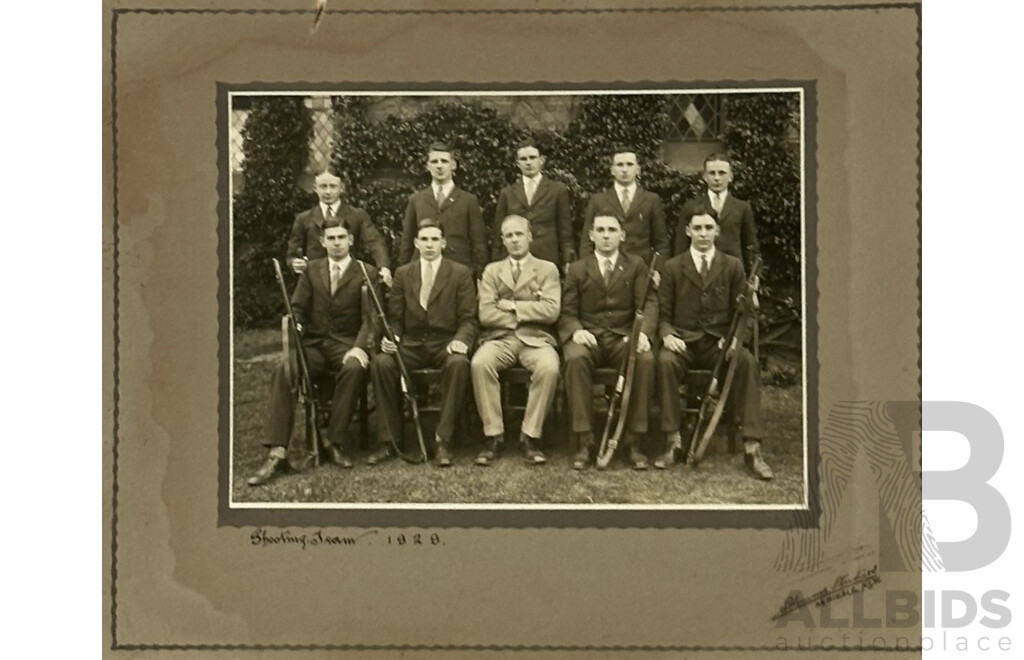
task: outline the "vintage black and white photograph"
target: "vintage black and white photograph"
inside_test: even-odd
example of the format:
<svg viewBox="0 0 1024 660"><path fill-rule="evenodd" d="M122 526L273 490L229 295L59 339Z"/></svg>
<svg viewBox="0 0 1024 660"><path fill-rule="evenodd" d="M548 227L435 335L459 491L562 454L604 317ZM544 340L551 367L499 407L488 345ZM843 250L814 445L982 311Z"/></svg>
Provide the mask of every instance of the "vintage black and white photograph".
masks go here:
<svg viewBox="0 0 1024 660"><path fill-rule="evenodd" d="M813 217L806 203L812 85L675 87L652 89L382 90L225 87L220 165L229 185L221 233L229 277L222 283L222 360L228 375L226 442L229 482L221 488L230 509L333 508L806 510L810 505L809 460L816 424L808 397L816 363L808 323Z"/></svg>

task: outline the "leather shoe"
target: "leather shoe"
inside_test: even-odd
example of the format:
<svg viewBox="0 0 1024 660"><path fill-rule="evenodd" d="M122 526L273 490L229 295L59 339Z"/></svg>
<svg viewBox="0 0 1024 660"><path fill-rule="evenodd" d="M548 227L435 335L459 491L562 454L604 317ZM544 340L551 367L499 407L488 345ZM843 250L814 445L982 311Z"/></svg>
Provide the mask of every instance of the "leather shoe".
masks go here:
<svg viewBox="0 0 1024 660"><path fill-rule="evenodd" d="M533 440L526 433L521 433L520 442L524 457L527 463L537 465L545 463L547 460L544 454L533 444Z"/></svg>
<svg viewBox="0 0 1024 660"><path fill-rule="evenodd" d="M367 464L373 466L388 460L393 457L392 449L386 445L382 445L367 458Z"/></svg>
<svg viewBox="0 0 1024 660"><path fill-rule="evenodd" d="M594 442L594 438L592 432L587 432L578 434L579 438L579 449L572 459L572 468L576 470L582 470L586 468L587 464L591 461Z"/></svg>
<svg viewBox="0 0 1024 660"><path fill-rule="evenodd" d="M640 437L636 434L631 432L627 432L625 440L629 447L629 461L634 470L648 470L648 459L640 450Z"/></svg>
<svg viewBox="0 0 1024 660"><path fill-rule="evenodd" d="M339 446L335 444L330 444L327 448L328 457L330 461L339 466L346 469L354 467L354 463L351 458L347 456Z"/></svg>
<svg viewBox="0 0 1024 660"><path fill-rule="evenodd" d="M681 437L680 433L676 432L667 435L666 442L666 448L665 452L657 457L653 463L655 468L660 469L670 469L675 463L676 453L681 447Z"/></svg>
<svg viewBox="0 0 1024 660"><path fill-rule="evenodd" d="M248 486L259 486L264 484L271 480L277 472L284 459L272 456L269 456L255 473L247 479Z"/></svg>
<svg viewBox="0 0 1024 660"><path fill-rule="evenodd" d="M436 437L435 442L436 442L435 461L437 467L449 467L452 463L452 456L450 448L450 440L438 437Z"/></svg>
<svg viewBox="0 0 1024 660"><path fill-rule="evenodd" d="M747 467L754 475L763 480L772 480L774 476L773 472L769 465L765 462L761 454L759 442L754 442L746 441L745 445L744 460Z"/></svg>
<svg viewBox="0 0 1024 660"><path fill-rule="evenodd" d="M490 436L486 438L486 446L478 455L474 461L476 465L486 466L490 465L500 455L500 445L502 440L502 436Z"/></svg>

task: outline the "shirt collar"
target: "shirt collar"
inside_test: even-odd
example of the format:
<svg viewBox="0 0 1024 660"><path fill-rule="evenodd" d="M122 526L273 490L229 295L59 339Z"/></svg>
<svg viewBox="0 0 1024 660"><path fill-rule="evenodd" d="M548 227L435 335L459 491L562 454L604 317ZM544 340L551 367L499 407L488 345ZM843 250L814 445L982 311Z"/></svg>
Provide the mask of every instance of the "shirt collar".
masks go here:
<svg viewBox="0 0 1024 660"><path fill-rule="evenodd" d="M451 193L454 188L454 182L450 180L443 184L439 184L436 182L432 182L432 190L436 193L439 188L446 199Z"/></svg>
<svg viewBox="0 0 1024 660"><path fill-rule="evenodd" d="M614 269L616 267L619 254L618 250L610 257L606 257L602 255L595 250L595 255L598 259L599 267L603 267L603 261L606 259L610 259L611 263L611 267Z"/></svg>
<svg viewBox="0 0 1024 660"><path fill-rule="evenodd" d="M695 266L699 274L701 267L702 257L706 255L709 269L713 262L717 252L714 244L706 253L702 253L695 249L691 244L690 250L689 250Z"/></svg>
<svg viewBox="0 0 1024 660"><path fill-rule="evenodd" d="M617 197L621 198L624 190L628 190L630 194L631 199L635 197L637 186L635 181L628 186L624 186L615 181L615 186Z"/></svg>
<svg viewBox="0 0 1024 660"><path fill-rule="evenodd" d="M430 261L420 258L421 271L421 275L424 273L428 263L429 263L436 273L439 268L443 258L441 254L437 258L432 261Z"/></svg>
<svg viewBox="0 0 1024 660"><path fill-rule="evenodd" d="M723 203L727 199L728 195L728 189L722 191L717 193L708 189L708 195L709 199L714 199L716 195L719 196Z"/></svg>
<svg viewBox="0 0 1024 660"><path fill-rule="evenodd" d="M340 199L332 204L322 203L320 204L321 210L326 217L326 211L329 207L334 213L334 215L337 215L341 204Z"/></svg>
<svg viewBox="0 0 1024 660"><path fill-rule="evenodd" d="M539 173L532 177L528 177L524 175L522 177L524 184L528 181L532 181L535 184L539 184L542 177L542 173Z"/></svg>
<svg viewBox="0 0 1024 660"><path fill-rule="evenodd" d="M347 255L344 259L337 261L329 258L330 265L332 268L335 263L340 267L342 274L346 271L352 259L351 255Z"/></svg>

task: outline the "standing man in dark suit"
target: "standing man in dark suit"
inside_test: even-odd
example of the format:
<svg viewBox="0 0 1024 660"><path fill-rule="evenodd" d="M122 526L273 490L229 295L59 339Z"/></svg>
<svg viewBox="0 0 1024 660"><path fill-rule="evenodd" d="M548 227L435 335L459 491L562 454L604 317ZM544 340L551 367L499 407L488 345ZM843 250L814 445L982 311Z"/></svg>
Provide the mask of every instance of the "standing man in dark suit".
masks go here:
<svg viewBox="0 0 1024 660"><path fill-rule="evenodd" d="M442 257L445 240L442 226L430 218L420 221L415 243L420 258L397 268L388 301L389 325L401 344L402 356L407 368L411 370L428 367L441 369L440 391L443 397L435 439L435 461L438 467L450 467L452 460L451 440L456 420L462 413L470 380L469 349L475 341L477 304L472 275L468 267ZM374 357L370 368L378 409L378 442L385 432L396 439L400 436L402 395L399 386L399 369L394 355L399 348L385 336L380 343L382 353ZM367 460L371 466L392 457L389 444L381 442L379 447Z"/></svg>
<svg viewBox="0 0 1024 660"><path fill-rule="evenodd" d="M359 264L350 254L352 240L349 228L339 218L328 218L324 223L321 242L327 254L326 258L312 260L300 274L291 302L311 375L329 371L337 373L329 423L326 449L329 460L344 468L354 467L346 449L350 449L345 433L360 394L365 386L366 373L369 362L368 352L373 343L373 332L368 310L363 309L361 289L364 282ZM268 447L268 455L263 465L247 480L250 486L262 485L274 477L282 465L293 424L296 401L293 387L294 371L286 357L277 368L271 381L268 420L264 445ZM375 268L367 266L374 287L378 278Z"/></svg>
<svg viewBox="0 0 1024 660"><path fill-rule="evenodd" d="M287 262L295 273L301 273L306 267L308 261L328 256L321 242L325 219L337 218L350 228L352 243L363 245L378 269L385 285L391 286L391 276L387 246L383 237L364 210L351 206L343 201L344 188L341 178L329 170L325 170L315 177L315 189L320 201L317 205L297 215L290 233L286 257Z"/></svg>
<svg viewBox="0 0 1024 660"><path fill-rule="evenodd" d="M414 258L414 242L419 221L429 217L443 226L446 239L445 257L468 266L478 279L487 262L487 237L479 204L476 196L455 186L452 177L457 165L454 152L447 144L435 143L429 146L426 168L433 178L430 186L411 195L408 201L404 219L398 259L401 266Z"/></svg>
<svg viewBox="0 0 1024 660"><path fill-rule="evenodd" d="M559 332L565 365L565 385L573 432L577 434L578 451L572 460L572 468L582 470L593 457L594 439L592 428L593 406L593 369L599 367L610 366L617 369L623 363L637 307L643 308L644 318L636 349L637 357L628 410L621 412L627 416L625 443L629 448L629 461L636 470L647 469L647 459L640 449L640 440L648 429L648 402L654 392L655 365L650 340L657 328L657 298L653 289L647 292L647 300L642 300L649 268L640 257L623 253L619 248L625 237L620 218L608 215L594 217L589 237L596 252L569 265L565 282Z"/></svg>
<svg viewBox="0 0 1024 660"><path fill-rule="evenodd" d="M504 424L500 396L500 372L518 363L530 371L531 377L520 437L520 444L527 463L536 465L546 462L546 456L535 446L542 433L543 424L557 387L559 359L551 326L558 320L561 300L561 286L557 267L553 263L538 259L529 253L531 240L528 220L518 216L510 216L502 222L502 235L509 257L487 265L480 283L478 308L481 331L480 342L471 362L472 385L487 444L475 461L478 465L488 465L497 458L504 433Z"/></svg>
<svg viewBox="0 0 1024 660"><path fill-rule="evenodd" d="M623 252L637 256L649 264L652 251L668 254L669 245L663 203L657 194L644 190L637 184L640 168L635 152L627 147L616 147L612 156L610 170L614 180L613 186L591 196L585 211L582 235L589 236L595 216L612 215L622 219L625 239L621 248ZM594 253L594 245L584 238L581 242L580 252L583 257Z"/></svg>
<svg viewBox="0 0 1024 660"><path fill-rule="evenodd" d="M702 177L707 187L705 194L698 198L686 201L681 211L676 233L674 254L684 253L690 246L690 238L685 230L688 220L701 208L709 209L717 216L720 233L715 245L718 250L741 259L745 268L750 268L759 249L753 211L749 202L737 198L730 193L729 186L733 179L732 165L728 156L720 153L714 153L705 158Z"/></svg>
<svg viewBox="0 0 1024 660"><path fill-rule="evenodd" d="M519 180L501 190L498 197L493 225L494 237L492 255L493 260L499 260L507 256L500 234L500 224L509 214L524 217L529 220L532 235L531 252L535 257L555 263L561 272L562 266L576 260L576 251L573 233L569 189L563 184L542 175L542 171L545 161L532 139L526 139L517 144L516 163L522 175Z"/></svg>
<svg viewBox="0 0 1024 660"><path fill-rule="evenodd" d="M662 346L657 358L657 378L662 414L662 429L667 435L667 449L655 462L655 467L668 468L674 463L676 450L681 448L678 390L689 368L711 368L720 352L734 314L738 294L749 295L743 266L739 259L714 248L719 232L716 218L706 211L688 218L684 229L691 241L690 249L666 262L661 285L658 292ZM741 346L732 358L738 360L729 399L735 427L742 428L746 464L756 477L767 480L774 476L761 454L761 438L763 427L761 412L758 367L749 350Z"/></svg>

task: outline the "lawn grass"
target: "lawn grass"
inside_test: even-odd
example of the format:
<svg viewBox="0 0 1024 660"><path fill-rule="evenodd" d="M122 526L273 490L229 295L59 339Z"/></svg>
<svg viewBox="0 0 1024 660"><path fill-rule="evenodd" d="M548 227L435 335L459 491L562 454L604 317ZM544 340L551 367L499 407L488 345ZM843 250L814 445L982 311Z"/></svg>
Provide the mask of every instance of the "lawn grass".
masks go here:
<svg viewBox="0 0 1024 660"><path fill-rule="evenodd" d="M569 433L563 415L556 414L547 424L542 446L550 461L542 466L527 466L513 444L508 442L498 462L486 468L472 464L480 446L478 433L456 446L454 466L442 470L430 465L411 465L396 459L374 467L365 465L365 451L359 454L355 469L344 470L329 464L301 474L284 474L262 487L249 487L244 480L263 462L267 450L261 445L268 385L279 351L279 330L235 330L234 390L233 497L234 502L371 503L434 503L711 504L801 504L803 500L802 393L799 385L787 388L763 387L761 396L765 422L764 454L776 475L770 483L758 480L746 473L741 454L727 454L725 437L716 438L699 469L678 465L670 470L632 471L618 456L607 471L587 470L579 472L570 469ZM651 458L660 451L661 438L651 436L644 447ZM375 422L371 414L371 434Z"/></svg>

